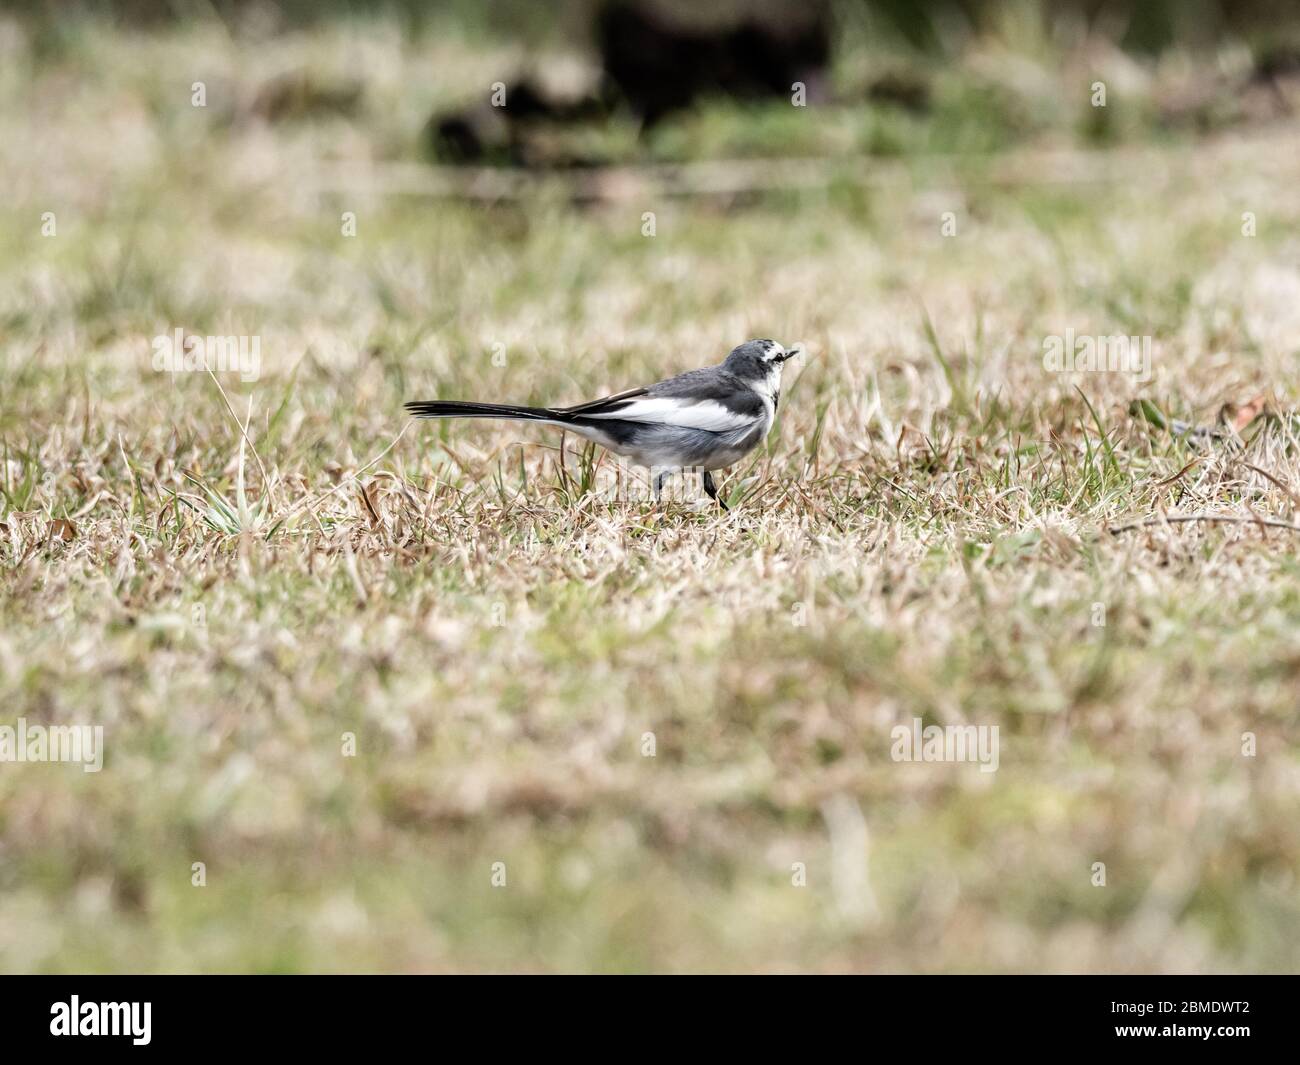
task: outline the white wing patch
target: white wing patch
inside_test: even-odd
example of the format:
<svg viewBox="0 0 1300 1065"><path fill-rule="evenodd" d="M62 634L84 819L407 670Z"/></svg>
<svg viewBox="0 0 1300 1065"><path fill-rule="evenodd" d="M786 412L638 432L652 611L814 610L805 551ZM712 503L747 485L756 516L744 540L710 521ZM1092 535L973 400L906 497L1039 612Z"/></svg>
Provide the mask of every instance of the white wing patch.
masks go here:
<svg viewBox="0 0 1300 1065"><path fill-rule="evenodd" d="M627 406L612 411L583 415L592 418L607 418L699 429L715 432L724 432L752 425L756 419L751 415L740 414L715 401L683 399L676 397L646 397L630 400Z"/></svg>

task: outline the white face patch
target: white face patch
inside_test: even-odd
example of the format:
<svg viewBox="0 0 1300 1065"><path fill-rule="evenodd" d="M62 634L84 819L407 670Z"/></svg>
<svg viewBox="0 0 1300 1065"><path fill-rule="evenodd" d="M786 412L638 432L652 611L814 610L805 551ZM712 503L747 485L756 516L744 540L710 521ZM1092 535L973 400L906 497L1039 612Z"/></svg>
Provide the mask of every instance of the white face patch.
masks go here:
<svg viewBox="0 0 1300 1065"><path fill-rule="evenodd" d="M752 387L768 407L769 417L775 414L775 398L780 390L782 370L782 362L777 362L770 365L765 379L750 382Z"/></svg>

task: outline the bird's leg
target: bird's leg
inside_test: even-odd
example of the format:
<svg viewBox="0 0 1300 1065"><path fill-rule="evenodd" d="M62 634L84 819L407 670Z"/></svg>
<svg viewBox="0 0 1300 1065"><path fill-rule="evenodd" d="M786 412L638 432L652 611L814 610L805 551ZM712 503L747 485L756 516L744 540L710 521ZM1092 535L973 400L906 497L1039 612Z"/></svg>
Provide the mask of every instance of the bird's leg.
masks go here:
<svg viewBox="0 0 1300 1065"><path fill-rule="evenodd" d="M656 505L660 502L663 485L672 472L669 468L657 473L654 478L654 497Z"/></svg>
<svg viewBox="0 0 1300 1065"><path fill-rule="evenodd" d="M709 497L717 502L724 511L728 511L730 509L726 503L719 497L716 485L713 479L711 472L707 470L703 472L703 486L706 493Z"/></svg>

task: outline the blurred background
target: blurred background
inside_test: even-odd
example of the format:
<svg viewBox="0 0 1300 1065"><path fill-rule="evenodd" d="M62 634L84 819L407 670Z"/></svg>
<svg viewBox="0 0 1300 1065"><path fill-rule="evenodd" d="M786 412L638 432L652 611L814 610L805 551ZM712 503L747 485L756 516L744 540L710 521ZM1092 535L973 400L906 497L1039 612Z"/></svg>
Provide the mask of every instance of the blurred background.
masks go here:
<svg viewBox="0 0 1300 1065"><path fill-rule="evenodd" d="M775 0L725 0L701 6L681 0L584 0L542 5L501 0L478 3L139 2L8 5L9 77L17 77L23 63L71 59L103 30L138 35L141 62L120 90L136 89L159 118L178 104L150 74L163 66L147 49L170 40L210 93L205 133L255 122L273 127L336 126L327 159L416 160L559 169L636 162L787 156L812 159L999 150L1027 142L1098 144L1195 134L1293 116L1300 68L1296 5L1281 0L1196 0L1141 3L1032 0L820 0L792 5ZM1098 107L1091 84L1105 82L1110 98ZM359 125L365 129L364 147L344 134ZM795 82L808 110L791 107Z"/></svg>

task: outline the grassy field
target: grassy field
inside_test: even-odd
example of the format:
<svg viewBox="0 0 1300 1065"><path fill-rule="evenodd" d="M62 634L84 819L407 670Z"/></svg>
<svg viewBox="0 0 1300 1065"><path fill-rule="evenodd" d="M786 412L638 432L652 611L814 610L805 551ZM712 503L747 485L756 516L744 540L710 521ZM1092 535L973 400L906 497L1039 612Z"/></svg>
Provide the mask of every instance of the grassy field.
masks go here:
<svg viewBox="0 0 1300 1065"><path fill-rule="evenodd" d="M522 47L369 21L268 38L204 24L135 34L88 22L42 28L0 21L0 461L0 724L102 724L105 765L0 764L0 968L25 971L599 970L1114 971L1295 970L1300 964L1300 572L1294 523L1300 480L1294 410L1300 354L1300 134L1267 122L1214 136L1136 135L1149 85L1114 80L1115 131L1104 150L1088 149L1088 68L984 53L951 70L932 116L712 109L665 131L646 151L667 160L704 147L761 157L772 139L823 152L824 183L740 198L629 196L575 208L558 180L496 205L391 191L388 168L419 165L418 132L433 105L509 74ZM753 335L808 347L787 375L779 425L754 461L727 474L725 516L696 501L612 503L588 488L609 468L557 433L479 422L404 426L403 400L443 396L569 404L712 361ZM893 761L891 728L913 721L999 727L1000 767ZM258 379L154 370L152 338L175 331L261 338ZM1150 335L1152 375L1047 372L1045 336ZM276 76L360 81L357 107L268 123L256 96ZM1012 125L979 116L990 98L1020 101ZM1164 524L1162 514L1236 519Z"/></svg>

